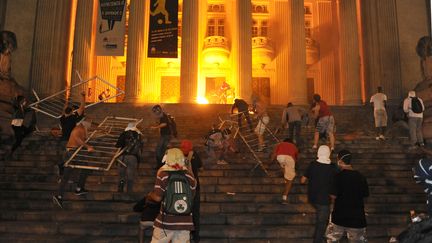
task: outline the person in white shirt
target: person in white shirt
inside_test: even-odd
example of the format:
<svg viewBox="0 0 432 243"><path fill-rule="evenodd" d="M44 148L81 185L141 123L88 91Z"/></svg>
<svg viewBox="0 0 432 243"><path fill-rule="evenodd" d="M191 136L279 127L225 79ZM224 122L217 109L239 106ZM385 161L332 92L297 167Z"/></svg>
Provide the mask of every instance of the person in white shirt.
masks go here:
<svg viewBox="0 0 432 243"><path fill-rule="evenodd" d="M373 105L374 109L374 114L375 126L377 130L377 135L376 140L381 140L379 139L385 140L385 135L384 137L385 130L387 126L387 118L386 105L387 97L382 91L382 87L378 87L377 90L378 92L371 97L370 102Z"/></svg>
<svg viewBox="0 0 432 243"><path fill-rule="evenodd" d="M410 137L411 144L410 149L414 149L416 145L423 147L424 143L422 131L423 114L425 107L422 99L416 96L415 91L409 91L408 96L404 101L403 109L406 114L407 112Z"/></svg>

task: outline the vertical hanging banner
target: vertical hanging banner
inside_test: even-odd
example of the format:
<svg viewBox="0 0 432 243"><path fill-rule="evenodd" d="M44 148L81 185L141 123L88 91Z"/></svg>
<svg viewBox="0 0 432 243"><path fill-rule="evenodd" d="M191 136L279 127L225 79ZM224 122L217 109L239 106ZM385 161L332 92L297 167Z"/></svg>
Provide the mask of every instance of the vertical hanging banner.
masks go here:
<svg viewBox="0 0 432 243"><path fill-rule="evenodd" d="M178 58L178 0L150 0L150 11L148 51L148 57L155 58Z"/></svg>
<svg viewBox="0 0 432 243"><path fill-rule="evenodd" d="M126 9L126 0L99 0L98 13L96 43L96 56L124 56L125 34L125 27L126 19L125 15Z"/></svg>

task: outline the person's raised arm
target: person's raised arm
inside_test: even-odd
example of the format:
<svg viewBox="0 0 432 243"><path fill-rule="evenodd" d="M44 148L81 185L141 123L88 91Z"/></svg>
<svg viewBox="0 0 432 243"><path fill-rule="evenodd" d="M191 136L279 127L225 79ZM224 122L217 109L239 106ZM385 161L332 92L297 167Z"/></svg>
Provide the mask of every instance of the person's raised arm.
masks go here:
<svg viewBox="0 0 432 243"><path fill-rule="evenodd" d="M85 91L82 91L81 93L81 97L80 106L77 111L78 115L80 116L84 113L85 105Z"/></svg>

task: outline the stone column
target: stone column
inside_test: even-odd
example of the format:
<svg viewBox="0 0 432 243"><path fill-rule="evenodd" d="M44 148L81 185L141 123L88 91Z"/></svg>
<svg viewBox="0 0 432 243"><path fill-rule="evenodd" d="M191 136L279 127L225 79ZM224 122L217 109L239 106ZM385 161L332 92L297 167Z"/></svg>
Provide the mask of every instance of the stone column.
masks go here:
<svg viewBox="0 0 432 243"><path fill-rule="evenodd" d="M396 2L391 0L361 1L363 37L365 66L366 92L367 98L376 92L378 86L382 86L384 91L387 95L390 102L399 102L400 97L407 95L402 90L402 80L407 81L413 81L413 75L407 75L403 72L409 72L414 69L418 75L418 69L402 68L400 61L401 59L410 60L407 58L401 58L403 52L409 53L409 56L415 56L414 50L417 39L412 41L411 35L405 35L412 42L400 41L401 36L399 36L399 27L397 16L397 9L404 6L396 6ZM418 58L416 57L415 63L406 60L404 65L411 65L418 67ZM404 28L411 28L410 23L404 23ZM411 7L411 2L405 4ZM409 89L413 88L414 84L407 88Z"/></svg>
<svg viewBox="0 0 432 243"><path fill-rule="evenodd" d="M251 0L236 0L235 5L235 13L232 43L233 48L236 59L234 60L236 76L237 89L236 94L239 97L246 100L250 100L252 93L252 25L252 5Z"/></svg>
<svg viewBox="0 0 432 243"><path fill-rule="evenodd" d="M145 32L145 5L146 0L134 0L136 1L131 1L130 6L128 29L127 59L126 64L126 83L125 87L126 97L125 96L126 102L135 102L139 99L141 91L141 80L142 74L140 66L145 55L145 45L148 44L144 42Z"/></svg>
<svg viewBox="0 0 432 243"><path fill-rule="evenodd" d="M199 1L193 0L183 0L182 19L182 31L181 35L182 42L181 61L180 84L180 103L194 103L197 95L198 69L198 39Z"/></svg>
<svg viewBox="0 0 432 243"><path fill-rule="evenodd" d="M340 41L339 42L339 52L340 60L339 64L341 87L341 101L343 105L360 105L362 100L361 93L360 64L360 59L358 35L356 0L338 0L339 24Z"/></svg>
<svg viewBox="0 0 432 243"><path fill-rule="evenodd" d="M128 42L126 68L126 102L158 102L159 100L160 92L158 88L158 83L155 79L155 60L147 58L148 40L148 26L150 6L150 1L142 0L135 0L130 2L130 8L128 30Z"/></svg>
<svg viewBox="0 0 432 243"><path fill-rule="evenodd" d="M95 50L95 27L96 21L95 17L96 4L96 0L78 0L76 12L76 17L74 39L72 70L72 86L80 81L76 73L78 71L83 80L90 78L95 75L95 65L96 65L94 52ZM94 96L93 91L90 95L87 85L79 90L80 91L85 90L89 99Z"/></svg>
<svg viewBox="0 0 432 243"><path fill-rule="evenodd" d="M31 76L31 86L41 97L45 97L61 90L65 88L66 84L66 75L67 65L69 29L71 16L72 1L61 1L41 0L38 1L36 22Z"/></svg>
<svg viewBox="0 0 432 243"><path fill-rule="evenodd" d="M276 62L276 78L274 88L272 92L272 102L278 104L285 104L289 101L298 104L307 104L306 60L306 51L304 21L304 0L275 0L273 8L274 15L273 20L273 37L275 41L277 53Z"/></svg>

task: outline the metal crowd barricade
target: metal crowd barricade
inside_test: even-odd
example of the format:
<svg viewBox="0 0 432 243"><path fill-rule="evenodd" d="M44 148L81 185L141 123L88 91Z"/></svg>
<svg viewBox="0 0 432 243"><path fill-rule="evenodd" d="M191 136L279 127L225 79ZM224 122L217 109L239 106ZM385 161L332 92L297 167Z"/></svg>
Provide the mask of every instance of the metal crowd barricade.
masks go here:
<svg viewBox="0 0 432 243"><path fill-rule="evenodd" d="M101 171L108 171L116 161L125 166L122 161L118 160L118 158L123 152L120 148L116 148L115 145L120 135L125 129L129 123L139 124L142 120L130 118L108 116L104 119L102 123L99 124L96 130L91 133L86 141L86 143L93 147L95 151L90 152L83 148L83 146L79 147L72 155L65 164L66 167Z"/></svg>
<svg viewBox="0 0 432 243"><path fill-rule="evenodd" d="M249 128L247 121L243 121L241 126L239 126L238 121L238 117L240 114L232 114L227 118L222 118L220 115L219 119L221 123L220 127L230 124L231 127L236 126L235 135L236 137L238 134L248 149L251 153L254 159L257 163L251 170L252 173L259 165L265 173L269 175L268 171L265 167L259 155L262 151L260 149L257 135ZM267 149L272 149L274 145L280 142L278 138L274 134L267 126L263 124L265 128L263 136L264 136L264 144ZM252 127L256 127L259 120L254 121L251 116ZM241 119L245 119L245 115L241 113Z"/></svg>
<svg viewBox="0 0 432 243"><path fill-rule="evenodd" d="M69 106L74 106L79 107L81 98L80 93L81 91L85 91L87 96L94 96L95 98L93 102L87 102L85 108L90 107L115 98L124 94L125 92L102 78L98 76L95 76L85 80L82 79L78 72L77 72L80 82L71 86L71 87L60 91L42 99L39 98L37 94L33 91L37 101L28 106L37 111L57 119L62 116L65 103Z"/></svg>

